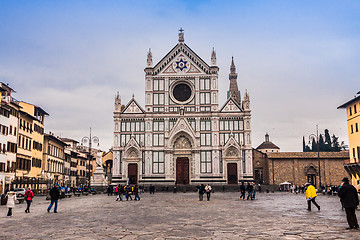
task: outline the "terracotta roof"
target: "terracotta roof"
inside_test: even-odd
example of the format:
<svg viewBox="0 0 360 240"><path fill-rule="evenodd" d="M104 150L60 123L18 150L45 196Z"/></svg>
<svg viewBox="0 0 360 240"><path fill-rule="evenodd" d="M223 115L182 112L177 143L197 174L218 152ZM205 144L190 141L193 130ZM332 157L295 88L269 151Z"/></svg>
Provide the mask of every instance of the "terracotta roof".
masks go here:
<svg viewBox="0 0 360 240"><path fill-rule="evenodd" d="M301 158L306 159L313 158L317 158L318 154L317 152L270 152L272 153L267 153L269 159L270 158L276 159L287 158ZM349 156L349 151L341 151L339 152L320 152L319 157L322 158L338 158L347 159L351 156Z"/></svg>
<svg viewBox="0 0 360 240"><path fill-rule="evenodd" d="M264 142L257 147L256 149L280 149L279 147L270 141L266 141Z"/></svg>

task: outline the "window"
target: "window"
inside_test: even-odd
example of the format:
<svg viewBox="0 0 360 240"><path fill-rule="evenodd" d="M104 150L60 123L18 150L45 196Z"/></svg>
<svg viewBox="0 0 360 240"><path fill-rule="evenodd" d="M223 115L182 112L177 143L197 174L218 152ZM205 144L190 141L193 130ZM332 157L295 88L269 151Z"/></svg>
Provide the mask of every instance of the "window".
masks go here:
<svg viewBox="0 0 360 240"><path fill-rule="evenodd" d="M211 131L211 121L209 120L201 120L200 123L200 130L203 131Z"/></svg>
<svg viewBox="0 0 360 240"><path fill-rule="evenodd" d="M355 131L358 132L358 123L355 123Z"/></svg>
<svg viewBox="0 0 360 240"><path fill-rule="evenodd" d="M220 173L223 173L223 163L222 154L222 150L220 150L219 153L219 167Z"/></svg>
<svg viewBox="0 0 360 240"><path fill-rule="evenodd" d="M154 121L153 124L153 131L157 132L158 131L163 132L164 130L164 121L162 120L158 120L160 121Z"/></svg>
<svg viewBox="0 0 360 240"><path fill-rule="evenodd" d="M154 79L153 82L153 90L156 91L164 91L164 79Z"/></svg>
<svg viewBox="0 0 360 240"><path fill-rule="evenodd" d="M153 112L164 112L164 108L162 107L153 107Z"/></svg>
<svg viewBox="0 0 360 240"><path fill-rule="evenodd" d="M154 93L153 96L153 105L163 105L164 103L164 93Z"/></svg>
<svg viewBox="0 0 360 240"><path fill-rule="evenodd" d="M353 125L351 125L351 134L354 133L353 129Z"/></svg>
<svg viewBox="0 0 360 240"><path fill-rule="evenodd" d="M354 105L354 114L358 113L357 112L357 107L358 106Z"/></svg>
<svg viewBox="0 0 360 240"><path fill-rule="evenodd" d="M353 157L356 163L356 156L355 152L356 154L356 149L355 148L351 149L353 150Z"/></svg>
<svg viewBox="0 0 360 240"><path fill-rule="evenodd" d="M153 134L153 146L164 146L164 134Z"/></svg>
<svg viewBox="0 0 360 240"><path fill-rule="evenodd" d="M210 79L200 79L200 90L210 90Z"/></svg>
<svg viewBox="0 0 360 240"><path fill-rule="evenodd" d="M349 114L351 117L352 113L352 109L353 108L349 107Z"/></svg>
<svg viewBox="0 0 360 240"><path fill-rule="evenodd" d="M357 150L357 157L359 163L360 155L360 148L358 145Z"/></svg>
<svg viewBox="0 0 360 240"><path fill-rule="evenodd" d="M210 146L211 144L211 133L201 133L200 136L200 142L201 146Z"/></svg>
<svg viewBox="0 0 360 240"><path fill-rule="evenodd" d="M169 131L171 131L175 124L177 120L178 119L169 119Z"/></svg>
<svg viewBox="0 0 360 240"><path fill-rule="evenodd" d="M194 118L189 118L187 119L190 125L193 129L194 130L196 130L196 122Z"/></svg>
<svg viewBox="0 0 360 240"><path fill-rule="evenodd" d="M212 155L211 151L201 151L200 154L200 172L203 173L212 173Z"/></svg>
<svg viewBox="0 0 360 240"><path fill-rule="evenodd" d="M204 105L205 104L209 104L211 103L210 98L210 92L200 92L200 104Z"/></svg>
<svg viewBox="0 0 360 240"><path fill-rule="evenodd" d="M124 132L143 132L144 130L144 125L145 127L144 121L140 121L135 119L136 120L126 120L121 122L121 131Z"/></svg>
<svg viewBox="0 0 360 240"><path fill-rule="evenodd" d="M210 112L211 111L211 107L209 106L201 106L200 108L200 112Z"/></svg>
<svg viewBox="0 0 360 240"><path fill-rule="evenodd" d="M154 151L153 153L153 157L152 172L155 174L164 174L165 171L164 170L165 161L164 160L164 152L160 151Z"/></svg>

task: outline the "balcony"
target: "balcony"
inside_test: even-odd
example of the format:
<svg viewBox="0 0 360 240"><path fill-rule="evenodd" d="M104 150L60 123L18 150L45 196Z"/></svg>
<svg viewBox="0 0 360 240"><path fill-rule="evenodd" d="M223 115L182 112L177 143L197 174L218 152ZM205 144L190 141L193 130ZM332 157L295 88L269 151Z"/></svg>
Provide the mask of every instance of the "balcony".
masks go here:
<svg viewBox="0 0 360 240"><path fill-rule="evenodd" d="M344 167L345 169L351 177L356 177L356 175L360 176L360 163L347 163L349 164L344 164Z"/></svg>

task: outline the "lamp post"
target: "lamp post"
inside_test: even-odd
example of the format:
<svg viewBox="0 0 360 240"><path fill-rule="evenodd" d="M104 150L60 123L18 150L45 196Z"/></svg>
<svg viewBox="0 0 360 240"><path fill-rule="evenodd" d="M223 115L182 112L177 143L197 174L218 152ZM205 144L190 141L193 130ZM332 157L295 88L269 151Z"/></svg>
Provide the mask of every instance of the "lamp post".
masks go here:
<svg viewBox="0 0 360 240"><path fill-rule="evenodd" d="M91 166L91 162L92 156L91 151L92 147L92 143L97 144L98 144L99 147L99 138L96 136L92 136L91 131L91 126L90 129L90 133L89 137L86 136L82 138L81 142L83 143L81 144L88 144L89 149L88 152L88 159L89 163L88 170L88 183L90 189L90 180L91 172L90 174Z"/></svg>
<svg viewBox="0 0 360 240"><path fill-rule="evenodd" d="M309 137L309 143L311 143L311 140L314 139L316 140L317 150L318 167L319 177L319 188L321 189L322 184L321 183L321 167L319 153L320 151L319 146L320 148L319 144L319 140L318 125L316 125L316 135L314 134L310 134Z"/></svg>

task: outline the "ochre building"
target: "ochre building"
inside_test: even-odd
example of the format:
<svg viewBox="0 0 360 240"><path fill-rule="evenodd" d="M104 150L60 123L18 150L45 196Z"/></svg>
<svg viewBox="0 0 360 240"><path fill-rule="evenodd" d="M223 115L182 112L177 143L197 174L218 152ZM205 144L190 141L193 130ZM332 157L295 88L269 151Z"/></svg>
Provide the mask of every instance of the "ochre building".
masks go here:
<svg viewBox="0 0 360 240"><path fill-rule="evenodd" d="M346 108L347 124L348 128L349 144L350 158L348 162L344 166L345 168L352 178L352 184L357 187L358 190L360 190L360 132L360 92L358 92L356 96L352 99L337 108Z"/></svg>

